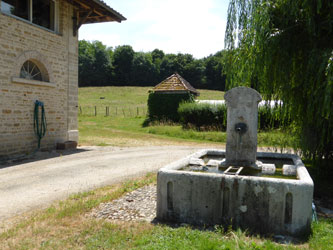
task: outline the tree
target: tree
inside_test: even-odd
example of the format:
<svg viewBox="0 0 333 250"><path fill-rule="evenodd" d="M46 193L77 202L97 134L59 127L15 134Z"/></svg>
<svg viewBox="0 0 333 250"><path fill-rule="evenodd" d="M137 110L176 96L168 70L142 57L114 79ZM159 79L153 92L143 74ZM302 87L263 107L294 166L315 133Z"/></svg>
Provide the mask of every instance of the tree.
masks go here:
<svg viewBox="0 0 333 250"><path fill-rule="evenodd" d="M108 48L99 41L88 42L84 40L79 41L79 86L104 86L109 84L111 80L111 68L110 55L112 51L112 48Z"/></svg>
<svg viewBox="0 0 333 250"><path fill-rule="evenodd" d="M226 33L226 45L229 50L228 64L228 88L239 84L255 87L263 94L266 99L282 99L286 107L294 119L300 141L300 146L304 154L314 159L333 159L333 39L333 2L329 0L230 0L228 14L228 21Z"/></svg>
<svg viewBox="0 0 333 250"><path fill-rule="evenodd" d="M225 51L219 51L214 55L208 56L210 57L205 58L205 68L204 66L205 71L204 71L206 82L207 88L212 89L223 90L224 92L225 88L225 80L226 76L223 71L224 65L223 67L224 63Z"/></svg>
<svg viewBox="0 0 333 250"><path fill-rule="evenodd" d="M110 53L105 45L98 41L93 41L92 45L94 49L95 58L93 66L94 73L93 74L93 81L95 86L105 86L110 84L111 80L111 68Z"/></svg>
<svg viewBox="0 0 333 250"><path fill-rule="evenodd" d="M172 54L168 54L163 57L160 67L160 71L159 80L162 80L176 72L177 70L174 64L174 62L176 59L176 55Z"/></svg>
<svg viewBox="0 0 333 250"><path fill-rule="evenodd" d="M205 88L205 86L203 83L204 69L205 71L204 65L202 60L194 60L189 63L186 63L183 69L183 76L193 87L198 88Z"/></svg>
<svg viewBox="0 0 333 250"><path fill-rule="evenodd" d="M95 59L94 51L90 43L84 40L80 40L79 43L79 85L82 86L89 86L90 80L91 82L91 77L93 74L93 66Z"/></svg>
<svg viewBox="0 0 333 250"><path fill-rule="evenodd" d="M118 85L128 85L132 84L132 71L134 55L135 53L133 49L130 45L125 45L121 46L117 46L113 54L113 63L115 78L115 84Z"/></svg>
<svg viewBox="0 0 333 250"><path fill-rule="evenodd" d="M151 55L149 53L137 52L136 52L134 56L133 63L133 84L140 86L154 86L156 83L157 73L156 68L152 61Z"/></svg>
<svg viewBox="0 0 333 250"><path fill-rule="evenodd" d="M165 55L163 51L158 49L154 49L151 53L152 59L154 64L163 59Z"/></svg>

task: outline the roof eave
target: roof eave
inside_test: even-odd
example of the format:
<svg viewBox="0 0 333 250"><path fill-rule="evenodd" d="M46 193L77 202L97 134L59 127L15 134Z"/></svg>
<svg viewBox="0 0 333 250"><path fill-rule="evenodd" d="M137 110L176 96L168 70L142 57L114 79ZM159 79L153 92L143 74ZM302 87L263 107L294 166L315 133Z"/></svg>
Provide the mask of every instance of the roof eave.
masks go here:
<svg viewBox="0 0 333 250"><path fill-rule="evenodd" d="M70 3L77 8L79 15L78 14L79 27L83 24L95 23L108 22L115 21L120 23L122 21L126 20L126 18L103 2L104 1L98 0L66 0Z"/></svg>
<svg viewBox="0 0 333 250"><path fill-rule="evenodd" d="M113 14L116 20L115 21L119 22L127 20L125 17L118 12L113 9L106 4L102 1L98 0L92 0L92 1L108 10L109 12Z"/></svg>

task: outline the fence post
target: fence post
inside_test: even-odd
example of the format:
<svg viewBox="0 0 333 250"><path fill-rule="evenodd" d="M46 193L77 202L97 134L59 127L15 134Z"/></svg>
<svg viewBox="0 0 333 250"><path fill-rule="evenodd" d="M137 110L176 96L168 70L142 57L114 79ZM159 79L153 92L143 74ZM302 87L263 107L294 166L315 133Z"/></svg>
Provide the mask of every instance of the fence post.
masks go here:
<svg viewBox="0 0 333 250"><path fill-rule="evenodd" d="M124 117L125 117L125 113L124 109L122 109Z"/></svg>
<svg viewBox="0 0 333 250"><path fill-rule="evenodd" d="M94 109L95 107L95 116L97 116L97 109L95 105Z"/></svg>

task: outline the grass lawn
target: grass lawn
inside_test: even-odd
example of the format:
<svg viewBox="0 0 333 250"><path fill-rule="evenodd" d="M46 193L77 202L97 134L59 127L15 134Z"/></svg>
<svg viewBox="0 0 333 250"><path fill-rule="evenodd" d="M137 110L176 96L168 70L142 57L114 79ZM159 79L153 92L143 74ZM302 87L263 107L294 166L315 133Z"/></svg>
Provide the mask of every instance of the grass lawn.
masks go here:
<svg viewBox="0 0 333 250"><path fill-rule="evenodd" d="M156 182L156 175L148 174L147 176L120 184L97 189L93 191L76 194L64 201L58 202L46 209L28 214L17 220L7 231L0 233L0 249L153 249L257 249L332 249L333 243L333 220L322 219L312 225L313 232L308 241L298 244L279 244L274 242L269 238L264 238L254 235L249 235L245 232L229 230L226 232L218 227L212 230L194 228L187 226L175 227L163 224L153 224L146 222L110 222L93 218L89 216L90 211L101 203L108 202L142 186Z"/></svg>
<svg viewBox="0 0 333 250"><path fill-rule="evenodd" d="M117 146L131 146L154 145L177 144L189 144L196 143L216 145L220 145L226 143L226 134L222 132L200 132L193 130L184 130L178 125L172 125L165 124L146 127L141 127L146 117L146 110L149 87L89 87L79 89L79 106L82 112L79 118L80 145L97 145L104 146L108 145ZM278 148L282 148L291 147L290 142L290 136L281 131L271 131L258 133L258 142L259 146ZM201 94L198 99L205 100L210 100L223 99L224 93L220 91L204 90L199 90ZM109 115L106 117L106 106L109 110ZM95 117L95 106L97 114Z"/></svg>

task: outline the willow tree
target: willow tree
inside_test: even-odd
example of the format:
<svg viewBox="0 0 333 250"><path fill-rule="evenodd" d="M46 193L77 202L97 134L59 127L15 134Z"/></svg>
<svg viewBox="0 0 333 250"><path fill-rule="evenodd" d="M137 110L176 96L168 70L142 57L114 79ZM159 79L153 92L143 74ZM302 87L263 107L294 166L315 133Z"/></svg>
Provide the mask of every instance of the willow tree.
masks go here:
<svg viewBox="0 0 333 250"><path fill-rule="evenodd" d="M266 99L281 99L291 115L295 123L301 148L304 154L312 158L321 159L333 159L333 0L231 0L229 4L225 44L230 53L227 72L228 76L227 83L229 88L238 85L246 85L258 89Z"/></svg>

